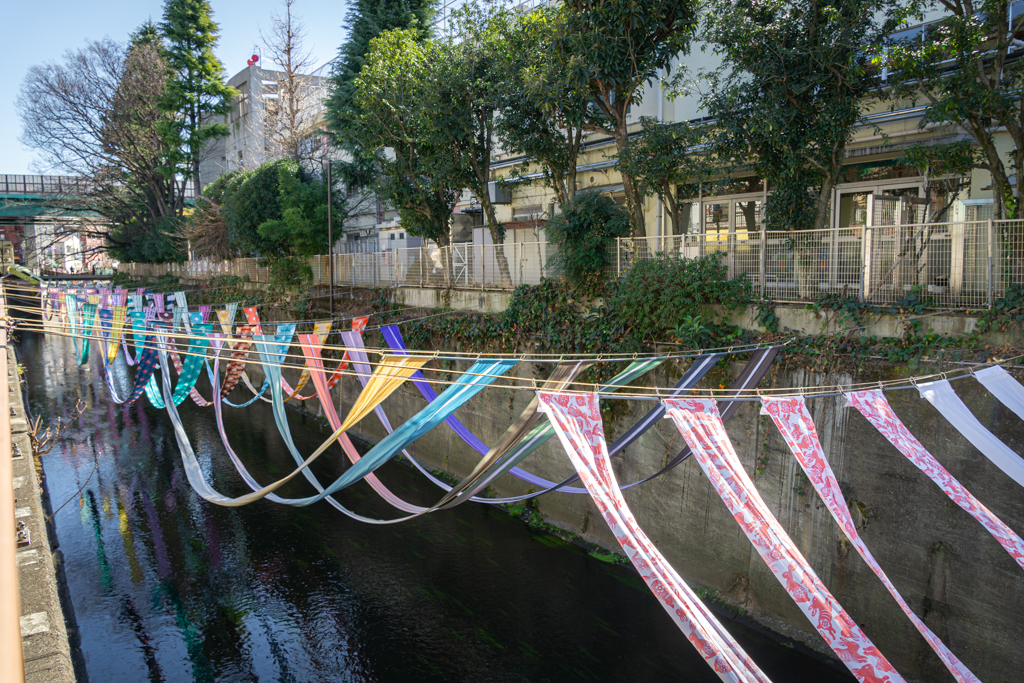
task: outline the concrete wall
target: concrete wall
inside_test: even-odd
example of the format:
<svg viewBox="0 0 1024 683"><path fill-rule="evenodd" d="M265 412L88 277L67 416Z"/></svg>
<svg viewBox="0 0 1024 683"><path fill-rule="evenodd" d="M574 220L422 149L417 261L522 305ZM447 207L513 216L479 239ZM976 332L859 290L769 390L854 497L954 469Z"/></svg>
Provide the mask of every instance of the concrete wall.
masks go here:
<svg viewBox="0 0 1024 683"><path fill-rule="evenodd" d="M1018 640L1024 629L1024 572L985 530L957 506L852 409L843 408L841 399L825 398L808 400L822 442L867 544L911 607L983 681L1023 680L1024 652ZM748 474L760 457L765 471L752 477L764 499L827 586L880 649L909 680L944 681L953 679L856 552L847 543L772 424L758 415L758 404L745 402L727 428ZM772 629L828 653L826 646L767 569L692 459L659 479L626 491L625 496L643 528L688 583L716 590L720 599ZM889 392L891 404L910 429L950 472L1013 529L1024 532L1024 500L1018 487L967 443L915 390ZM494 443L529 401L530 393L489 388L458 411L459 418L487 443ZM557 493L537 498L540 511L553 523L614 550L618 547L588 496ZM669 421L664 419L615 461L619 483L631 482L658 470L684 443ZM983 423L1017 452L1024 452L1024 434L1019 420L972 379L954 382L955 388ZM428 465L461 478L480 458L443 425L416 443L409 451ZM881 365L855 376L820 376L790 361L780 361L773 381L776 386L805 386L892 378L907 370ZM528 470L557 481L573 471L555 438L525 461ZM417 391L407 384L384 404L393 424L400 424L426 405ZM628 414L605 426L612 440L651 406L647 402L632 402ZM342 416L359 395L356 380L345 378L333 392ZM686 362L667 364L645 379L665 387L677 381ZM742 367L738 363L729 368L715 368L704 381L707 386L727 385ZM499 496L530 492L526 483L508 476L493 486ZM372 415L357 426L358 436L377 442L385 433ZM524 365L514 369L519 377L538 378L536 367ZM305 409L320 415L316 400L309 400Z"/></svg>

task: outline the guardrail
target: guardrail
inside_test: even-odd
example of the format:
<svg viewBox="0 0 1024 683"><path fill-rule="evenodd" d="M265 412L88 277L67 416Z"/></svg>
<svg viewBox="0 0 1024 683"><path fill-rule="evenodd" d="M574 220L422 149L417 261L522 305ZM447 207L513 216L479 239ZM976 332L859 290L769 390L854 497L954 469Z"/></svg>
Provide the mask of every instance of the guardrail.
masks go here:
<svg viewBox="0 0 1024 683"><path fill-rule="evenodd" d="M449 287L459 289L510 290L521 284L538 284L543 278L555 276L548 264L555 248L546 242L511 242L499 245L458 244L447 247L429 246L396 249L385 251L334 255L334 286L346 287ZM154 277L173 275L183 278L202 280L220 276L238 276L257 283L270 283L270 273L252 257L229 260L197 260L180 263L156 264L123 263L117 270L135 277ZM313 285L330 285L330 263L327 255L309 257L308 262L313 274Z"/></svg>
<svg viewBox="0 0 1024 683"><path fill-rule="evenodd" d="M720 252L730 278L747 277L761 298L779 302L812 302L828 292L877 304L894 303L916 293L936 308L988 307L1012 285L1024 283L1024 221L988 221L843 228L794 232L740 231L678 236L618 239L612 250L615 271L618 276L643 259L670 257L694 257Z"/></svg>
<svg viewBox="0 0 1024 683"><path fill-rule="evenodd" d="M4 672L4 680L15 681L25 681L21 624L20 589L16 555L17 545L13 472L13 456L10 412L7 344L9 340L8 330L5 324L0 326L0 399L0 667ZM5 295L0 288L0 320L6 316L6 304Z"/></svg>
<svg viewBox="0 0 1024 683"><path fill-rule="evenodd" d="M656 258L690 258L720 252L730 278L747 277L761 298L782 303L810 303L829 293L873 303L895 303L915 292L935 308L984 307L1001 297L1011 285L1024 284L1024 220L997 220L888 226L859 227L791 232L738 230L691 235L617 239L609 248L605 278L618 278L641 260ZM509 290L521 284L537 284L544 278L557 276L550 263L556 249L547 242L515 242L498 245L459 244L448 247L429 246L374 252L334 255L334 286L348 287L440 287L475 290ZM199 280L231 274L256 282L270 283L270 271L258 266L255 258L224 261L199 260L175 264L122 264L118 271L145 278L169 274ZM309 257L314 285L331 285L328 256Z"/></svg>

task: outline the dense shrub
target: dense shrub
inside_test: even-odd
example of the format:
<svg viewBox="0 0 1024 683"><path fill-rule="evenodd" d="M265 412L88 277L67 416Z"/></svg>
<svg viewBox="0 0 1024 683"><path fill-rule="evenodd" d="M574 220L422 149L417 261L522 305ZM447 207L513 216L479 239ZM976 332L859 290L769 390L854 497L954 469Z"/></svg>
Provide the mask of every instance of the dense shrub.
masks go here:
<svg viewBox="0 0 1024 683"><path fill-rule="evenodd" d="M709 307L716 304L732 310L747 306L751 300L752 284L745 278L728 280L728 269L721 261L722 253L713 253L702 257L691 259L667 257L638 261L610 291L607 298L607 309L623 321L628 321L643 339L678 339L688 344L700 345L720 336L723 331L716 321L718 317Z"/></svg>
<svg viewBox="0 0 1024 683"><path fill-rule="evenodd" d="M562 212L551 219L546 226L547 239L558 249L551 263L571 285L581 290L594 291L601 287L601 272L606 264L608 246L615 238L629 236L630 232L628 212L608 196L592 192L577 195L562 208Z"/></svg>
<svg viewBox="0 0 1024 683"><path fill-rule="evenodd" d="M282 219L279 192L279 180L281 167L293 162L289 160L281 160L264 164L251 171L239 173L228 180L223 187L222 216L229 229L231 245L245 256L268 255L275 245L259 234L259 226L268 221Z"/></svg>

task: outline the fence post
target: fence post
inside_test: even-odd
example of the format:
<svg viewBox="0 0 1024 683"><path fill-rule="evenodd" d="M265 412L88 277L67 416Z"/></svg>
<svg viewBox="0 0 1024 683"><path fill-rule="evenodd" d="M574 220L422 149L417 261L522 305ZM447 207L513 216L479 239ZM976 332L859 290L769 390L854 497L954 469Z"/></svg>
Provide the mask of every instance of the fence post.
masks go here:
<svg viewBox="0 0 1024 683"><path fill-rule="evenodd" d="M419 247L419 265L420 267L419 284L422 289L424 282L424 261L423 263L424 255L424 246Z"/></svg>
<svg viewBox="0 0 1024 683"><path fill-rule="evenodd" d="M767 258L766 256L767 248L766 229L764 224L762 223L760 234L761 247L760 252L760 281L759 285L760 291L760 298L764 300L766 289L766 266Z"/></svg>
<svg viewBox="0 0 1024 683"><path fill-rule="evenodd" d="M861 268L860 287L859 298L860 302L866 302L866 282L868 274L868 263L871 256L870 249L870 227L865 226L863 229L862 238L861 258L862 262Z"/></svg>
<svg viewBox="0 0 1024 683"><path fill-rule="evenodd" d="M988 268L988 305L990 309L993 306L994 298L994 221L990 218L987 222L987 246Z"/></svg>
<svg viewBox="0 0 1024 683"><path fill-rule="evenodd" d="M616 266L616 280L620 279L621 273L621 237L616 237L616 249L617 253Z"/></svg>

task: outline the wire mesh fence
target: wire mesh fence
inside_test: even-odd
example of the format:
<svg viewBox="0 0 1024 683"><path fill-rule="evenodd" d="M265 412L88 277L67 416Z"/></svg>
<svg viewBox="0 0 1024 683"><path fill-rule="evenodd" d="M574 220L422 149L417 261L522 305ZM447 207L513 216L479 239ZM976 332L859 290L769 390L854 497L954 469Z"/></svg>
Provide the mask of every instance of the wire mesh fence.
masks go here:
<svg viewBox="0 0 1024 683"><path fill-rule="evenodd" d="M1024 220L991 221L980 221L846 228L792 232L744 230L691 235L619 239L609 246L604 273L606 280L618 279L640 261L658 258L694 258L718 253L730 279L747 278L760 298L781 303L810 303L830 294L877 304L891 304L915 296L934 308L971 308L989 306L1012 286L1024 284ZM375 252L334 254L333 283L341 288L412 287L493 290L510 290L522 284L539 284L543 278L558 277L553 262L555 247L547 242L511 242L499 245L481 244L432 245ZM270 282L269 269L259 266L256 258L223 261L197 260L174 264L121 264L119 271L138 277L154 277L168 274L199 280L232 274L260 284ZM308 258L315 286L331 284L331 261L327 255Z"/></svg>
<svg viewBox="0 0 1024 683"><path fill-rule="evenodd" d="M870 303L891 304L915 296L935 308L965 308L989 306L1012 286L1024 284L1024 221L1010 220L876 226L792 232L742 231L666 237L619 238L610 256L619 277L640 260L655 258L693 258L719 253L729 278L746 277L762 298L779 302L812 302L829 293Z"/></svg>

